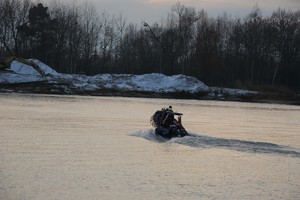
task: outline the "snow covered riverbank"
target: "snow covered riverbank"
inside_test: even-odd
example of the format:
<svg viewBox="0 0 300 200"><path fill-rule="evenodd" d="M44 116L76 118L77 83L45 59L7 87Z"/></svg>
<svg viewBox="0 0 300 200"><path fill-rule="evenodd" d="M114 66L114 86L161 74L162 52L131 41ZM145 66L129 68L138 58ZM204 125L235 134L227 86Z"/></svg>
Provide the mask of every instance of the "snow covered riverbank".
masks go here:
<svg viewBox="0 0 300 200"><path fill-rule="evenodd" d="M26 92L39 93L62 94L75 94L98 95L108 95L137 96L144 95L151 97L152 93L157 97L193 98L200 99L234 100L248 99L258 94L257 92L245 90L224 88L209 87L199 80L193 77L180 74L179 75L167 76L163 74L156 73L140 75L126 74L100 74L93 76L88 76L80 74L66 74L58 73L50 67L38 60L33 60L47 75L46 77L42 77L34 68L15 61L11 65L10 71L0 71L0 92Z"/></svg>
<svg viewBox="0 0 300 200"><path fill-rule="evenodd" d="M143 75L121 74L99 74L94 76L90 76L74 74L62 74L57 72L38 60L34 60L48 76L43 78L34 68L15 61L11 64L11 73L0 73L0 84L12 84L19 83L38 82L43 81L51 83L61 83L68 84L71 88L76 89L91 91L91 90L108 89L127 91L161 92L186 92L190 93L205 92L209 91L209 87L200 81L193 77L182 75L167 76L162 74L147 74Z"/></svg>

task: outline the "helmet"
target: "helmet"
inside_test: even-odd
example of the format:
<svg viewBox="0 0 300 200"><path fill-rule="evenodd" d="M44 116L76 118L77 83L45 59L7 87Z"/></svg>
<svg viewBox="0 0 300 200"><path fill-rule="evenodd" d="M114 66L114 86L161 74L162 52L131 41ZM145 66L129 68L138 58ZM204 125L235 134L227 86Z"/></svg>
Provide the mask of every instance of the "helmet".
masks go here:
<svg viewBox="0 0 300 200"><path fill-rule="evenodd" d="M168 110L171 111L173 110L171 105L170 107L169 105Z"/></svg>

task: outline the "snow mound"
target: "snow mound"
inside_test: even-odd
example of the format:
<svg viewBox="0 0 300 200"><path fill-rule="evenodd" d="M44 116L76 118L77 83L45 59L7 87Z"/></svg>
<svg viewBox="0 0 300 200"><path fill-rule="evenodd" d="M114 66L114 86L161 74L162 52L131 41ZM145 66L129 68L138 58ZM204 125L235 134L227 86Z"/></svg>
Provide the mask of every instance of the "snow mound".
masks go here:
<svg viewBox="0 0 300 200"><path fill-rule="evenodd" d="M19 74L29 75L33 75L40 76L40 74L31 66L29 66L25 64L21 63L17 61L13 61L11 64L10 69L16 73ZM50 75L58 75L60 74L47 65L36 59L30 59L28 60L32 61L38 65L45 74Z"/></svg>
<svg viewBox="0 0 300 200"><path fill-rule="evenodd" d="M123 91L158 92L158 93L177 92L186 92L190 93L205 92L209 90L207 86L196 78L190 76L180 75L167 76L163 74L156 73L140 75L124 74L99 74L94 76L90 76L74 74L62 74L57 72L47 65L36 59L29 59L38 65L44 73L52 76L43 77L32 67L17 61L13 61L10 68L13 73L0 73L0 83L22 83L38 81L47 81L50 83L61 83L68 84L70 88L89 91L94 91L104 89L109 89Z"/></svg>
<svg viewBox="0 0 300 200"><path fill-rule="evenodd" d="M39 75L24 74L8 73L1 73L0 71L0 84L7 84L22 83L37 82L46 80L41 76Z"/></svg>
<svg viewBox="0 0 300 200"><path fill-rule="evenodd" d="M135 91L156 92L188 92L193 93L205 91L208 91L209 89L205 84L193 77L182 75L178 75L168 76L161 74L155 73L150 74L139 75L125 74L101 74L94 76L90 78L90 82L92 82L101 87L108 89L114 89L130 91Z"/></svg>
<svg viewBox="0 0 300 200"><path fill-rule="evenodd" d="M209 89L208 88L205 84L193 77L182 75L183 74L178 75L168 76L161 74L145 74L147 75L133 76L132 78L132 82L136 85L138 89L142 89L144 91L154 91L175 92L182 91L194 93L195 92L207 91Z"/></svg>
<svg viewBox="0 0 300 200"><path fill-rule="evenodd" d="M204 83L193 77L180 74L178 75L168 76L158 73L140 75L126 74L100 74L93 76L89 76L77 74L63 74L57 72L47 65L36 59L28 59L36 63L47 76L43 77L32 67L16 61L12 62L11 67L11 72L0 72L0 84L22 83L37 82L42 81L53 84L63 85L65 91L99 91L103 89L118 91L133 92L137 91L140 92L171 93L183 92L193 94L201 92L207 93L210 97L219 99L226 98L226 96L245 96L254 93L250 91L225 88L211 88L205 85Z"/></svg>
<svg viewBox="0 0 300 200"><path fill-rule="evenodd" d="M246 96L258 94L258 92L254 91L238 89L227 88L223 88L211 87L210 90L209 96L214 97L216 98L214 99L226 99L226 96L237 97L246 97Z"/></svg>
<svg viewBox="0 0 300 200"><path fill-rule="evenodd" d="M37 64L42 70L47 75L59 76L59 73L57 72L53 69L44 63L36 59L29 59L31 60Z"/></svg>

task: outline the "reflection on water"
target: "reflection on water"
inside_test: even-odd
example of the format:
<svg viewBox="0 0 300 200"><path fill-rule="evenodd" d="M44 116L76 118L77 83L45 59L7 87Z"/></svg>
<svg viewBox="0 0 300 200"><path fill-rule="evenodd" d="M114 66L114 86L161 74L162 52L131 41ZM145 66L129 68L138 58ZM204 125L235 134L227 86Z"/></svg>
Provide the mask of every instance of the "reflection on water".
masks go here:
<svg viewBox="0 0 300 200"><path fill-rule="evenodd" d="M258 142L241 140L231 139L218 138L192 133L188 133L191 135L181 138L173 138L169 140L155 134L153 130L145 130L143 131L137 131L130 134L132 136L141 137L151 141L160 142L172 143L176 143L192 147L199 148L222 148L239 151L243 152L256 153L261 153L278 154L287 155L295 157L300 157L300 150L291 147L279 145L271 143L263 142Z"/></svg>

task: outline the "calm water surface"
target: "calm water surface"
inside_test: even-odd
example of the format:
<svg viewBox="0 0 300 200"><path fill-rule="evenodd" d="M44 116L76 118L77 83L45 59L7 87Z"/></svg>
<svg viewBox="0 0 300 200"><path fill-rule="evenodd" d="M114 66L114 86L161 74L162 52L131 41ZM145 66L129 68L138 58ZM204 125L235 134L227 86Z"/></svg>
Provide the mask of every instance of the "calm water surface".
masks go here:
<svg viewBox="0 0 300 200"><path fill-rule="evenodd" d="M112 200L139 199L170 199L174 200L205 199L300 199L300 107L296 106L226 102L130 98L30 95L0 94L0 200L76 200L107 199ZM150 117L156 110L172 104L175 111L184 113L183 124L192 135L191 137L179 138L167 141L154 135L149 124Z"/></svg>

